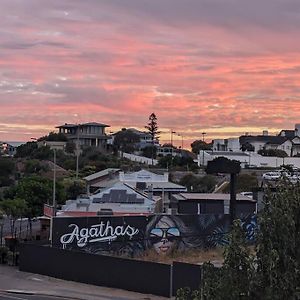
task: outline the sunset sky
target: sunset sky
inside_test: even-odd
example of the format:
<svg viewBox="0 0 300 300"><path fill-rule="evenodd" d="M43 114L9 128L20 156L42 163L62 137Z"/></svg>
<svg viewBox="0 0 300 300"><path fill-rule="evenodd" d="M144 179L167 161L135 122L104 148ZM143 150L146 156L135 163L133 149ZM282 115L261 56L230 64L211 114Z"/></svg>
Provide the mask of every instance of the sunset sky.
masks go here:
<svg viewBox="0 0 300 300"><path fill-rule="evenodd" d="M151 111L157 114L160 130L168 132L172 129L183 135L187 147L192 140L202 138L202 132L206 132L206 138L237 136L246 132L257 133L265 129L276 134L281 128L292 129L295 123L300 123L300 0L94 0L0 0L0 140L15 141L26 141L53 131L55 126L65 123L99 122L111 125L108 131L115 131L123 127L144 128ZM168 141L170 133L163 133L161 138ZM176 135L176 142L181 145L181 138Z"/></svg>

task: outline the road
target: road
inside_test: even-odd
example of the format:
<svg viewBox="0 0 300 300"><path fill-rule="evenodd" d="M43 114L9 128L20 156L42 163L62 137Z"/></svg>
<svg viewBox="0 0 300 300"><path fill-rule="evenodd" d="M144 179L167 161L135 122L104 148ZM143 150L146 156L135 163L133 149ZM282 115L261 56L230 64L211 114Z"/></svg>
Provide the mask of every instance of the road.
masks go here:
<svg viewBox="0 0 300 300"><path fill-rule="evenodd" d="M138 293L117 289L98 286L69 281L62 280L51 277L19 271L18 268L4 265L0 265L0 300L5 299L11 300L36 299L57 299L56 296L60 299L105 300L165 300L168 298ZM23 291L24 293L18 293L10 294L4 292L12 290Z"/></svg>
<svg viewBox="0 0 300 300"><path fill-rule="evenodd" d="M4 292L0 292L0 300L59 300L70 300L70 298L57 297L53 296L34 295L32 295L21 293L17 293L13 292L13 293Z"/></svg>

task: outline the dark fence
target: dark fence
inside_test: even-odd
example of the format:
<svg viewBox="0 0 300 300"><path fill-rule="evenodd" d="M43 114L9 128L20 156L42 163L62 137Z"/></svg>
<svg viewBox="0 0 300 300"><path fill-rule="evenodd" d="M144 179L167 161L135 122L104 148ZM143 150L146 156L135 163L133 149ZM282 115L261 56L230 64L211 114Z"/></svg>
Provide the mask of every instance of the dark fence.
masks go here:
<svg viewBox="0 0 300 300"><path fill-rule="evenodd" d="M20 256L19 267L21 271L31 272L67 280L103 286L123 289L138 292L170 297L171 289L171 265L127 259L72 251L31 244L22 244L20 248Z"/></svg>
<svg viewBox="0 0 300 300"><path fill-rule="evenodd" d="M178 289L183 288L189 288L191 291L198 290L200 286L201 282L201 269L202 271L201 265L187 264L189 263L174 262L173 265L173 295L175 296Z"/></svg>

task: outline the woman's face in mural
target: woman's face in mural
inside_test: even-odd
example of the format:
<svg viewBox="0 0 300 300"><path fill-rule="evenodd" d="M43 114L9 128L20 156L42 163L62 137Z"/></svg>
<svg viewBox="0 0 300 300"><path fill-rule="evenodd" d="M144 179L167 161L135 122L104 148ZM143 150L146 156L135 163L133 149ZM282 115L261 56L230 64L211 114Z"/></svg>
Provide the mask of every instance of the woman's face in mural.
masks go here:
<svg viewBox="0 0 300 300"><path fill-rule="evenodd" d="M175 223L168 217L167 216L163 216L158 222L154 228L150 231L150 237L153 243L153 246L156 252L160 254L166 254L171 252L177 244L176 241L180 235L179 229L177 228Z"/></svg>

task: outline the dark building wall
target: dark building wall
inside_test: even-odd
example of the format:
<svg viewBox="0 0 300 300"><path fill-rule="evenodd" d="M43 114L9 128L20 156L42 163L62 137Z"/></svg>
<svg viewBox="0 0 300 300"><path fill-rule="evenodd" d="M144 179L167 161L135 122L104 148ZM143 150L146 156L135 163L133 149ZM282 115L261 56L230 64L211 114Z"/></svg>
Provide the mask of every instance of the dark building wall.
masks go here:
<svg viewBox="0 0 300 300"><path fill-rule="evenodd" d="M201 200L202 201L185 200L181 200L179 201L178 202L178 213L181 214L198 214L198 213L203 214L207 214L211 213L214 214L223 214L224 212L224 202L221 200L209 200L205 201Z"/></svg>
<svg viewBox="0 0 300 300"><path fill-rule="evenodd" d="M256 202L246 201L238 201L236 207L236 211L238 215L241 214L252 214L256 212Z"/></svg>

